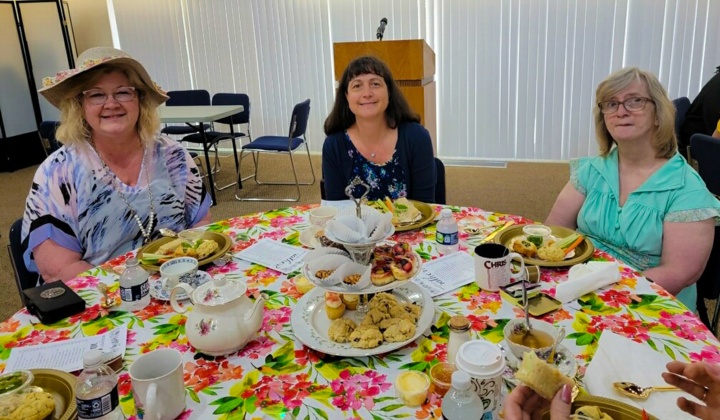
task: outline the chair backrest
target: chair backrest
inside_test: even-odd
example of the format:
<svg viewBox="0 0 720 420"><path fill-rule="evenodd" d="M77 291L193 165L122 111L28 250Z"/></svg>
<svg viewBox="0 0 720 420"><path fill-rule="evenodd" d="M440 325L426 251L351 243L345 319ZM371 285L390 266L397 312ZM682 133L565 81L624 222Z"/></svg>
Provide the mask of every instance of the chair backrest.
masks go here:
<svg viewBox="0 0 720 420"><path fill-rule="evenodd" d="M293 110L291 119L291 123L289 132L291 138L295 138L304 137L307 128L309 116L310 108L310 99L308 99L303 102L296 104Z"/></svg>
<svg viewBox="0 0 720 420"><path fill-rule="evenodd" d="M203 105L211 105L210 93L206 90L177 90L167 92L169 99L165 102L166 106L180 106Z"/></svg>
<svg viewBox="0 0 720 420"><path fill-rule="evenodd" d="M711 253L704 271L696 284L697 288L698 308L705 308L704 302L699 302L703 299L715 300L720 297L720 227L715 227L715 237ZM713 317L709 320L707 327L717 334L718 311L716 307ZM720 299L716 304L720 304ZM705 318L701 315L701 319Z"/></svg>
<svg viewBox="0 0 720 420"><path fill-rule="evenodd" d="M230 125L237 124L249 124L250 120L250 102L247 94L229 93L218 93L212 96L212 105L241 105L245 108L243 111L221 119L217 120L217 122Z"/></svg>
<svg viewBox="0 0 720 420"><path fill-rule="evenodd" d="M11 226L9 233L9 241L8 250L10 258L15 274L16 285L21 299L24 305L26 305L26 299L22 291L25 289L37 286L39 275L28 271L24 262L21 241L21 232L23 219L22 218L15 221Z"/></svg>
<svg viewBox="0 0 720 420"><path fill-rule="evenodd" d="M39 128L39 135L43 141L43 145L45 148L48 155L52 153L61 147L55 135L57 127L59 126L59 121L41 121Z"/></svg>
<svg viewBox="0 0 720 420"><path fill-rule="evenodd" d="M443 162L439 158L435 157L436 175L437 179L435 189L435 204L446 204L446 196L445 173L445 168Z"/></svg>
<svg viewBox="0 0 720 420"><path fill-rule="evenodd" d="M720 140L707 135L698 133L693 135L690 140L690 144L692 152L692 156L698 163L698 172L709 190L717 196L720 196Z"/></svg>
<svg viewBox="0 0 720 420"><path fill-rule="evenodd" d="M691 104L690 100L686 97L681 97L675 99L672 101L676 110L675 123L675 130L676 134L679 138L682 125L684 124L686 114Z"/></svg>

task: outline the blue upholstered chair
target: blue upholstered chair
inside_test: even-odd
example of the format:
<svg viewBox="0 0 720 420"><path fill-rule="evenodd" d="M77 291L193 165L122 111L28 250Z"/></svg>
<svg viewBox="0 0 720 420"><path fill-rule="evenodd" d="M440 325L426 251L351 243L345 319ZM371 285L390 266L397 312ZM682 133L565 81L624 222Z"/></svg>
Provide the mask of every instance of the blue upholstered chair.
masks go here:
<svg viewBox="0 0 720 420"><path fill-rule="evenodd" d="M209 105L211 104L209 91L204 90L178 90L166 92L169 98L165 103L166 106L181 106L204 105ZM199 132L199 126L186 125L166 125L161 131L161 133L169 135L186 135ZM210 124L203 123L202 126L202 130L207 130L210 128Z"/></svg>
<svg viewBox="0 0 720 420"><path fill-rule="evenodd" d="M259 137L242 146L240 164L245 152L253 153L257 156L254 160L254 174L243 179L239 170L238 172L238 189L235 196L238 201L300 201L300 185L313 185L316 179L305 136L308 123L310 107L310 99L295 105L292 113L288 135L284 136L267 135ZM288 154L294 179L294 183L282 182L261 182L258 178L258 170L260 163L260 156L264 153ZM297 197L283 197L279 198L261 197L248 197L239 195L242 185L242 181L252 177L258 185L296 185ZM305 146L312 176L312 182L299 182L293 153L301 146Z"/></svg>
<svg viewBox="0 0 720 420"><path fill-rule="evenodd" d="M685 117L688 110L691 104L690 100L686 97L680 97L672 101L676 110L675 121L675 133L679 140L681 129L685 121ZM683 156L688 157L688 149L684 150L678 150Z"/></svg>
<svg viewBox="0 0 720 420"><path fill-rule="evenodd" d="M14 271L16 284L20 297L24 305L28 304L22 290L38 286L39 274L28 271L24 262L21 241L21 232L23 219L19 218L11 226L8 237L9 241L8 250L10 261Z"/></svg>

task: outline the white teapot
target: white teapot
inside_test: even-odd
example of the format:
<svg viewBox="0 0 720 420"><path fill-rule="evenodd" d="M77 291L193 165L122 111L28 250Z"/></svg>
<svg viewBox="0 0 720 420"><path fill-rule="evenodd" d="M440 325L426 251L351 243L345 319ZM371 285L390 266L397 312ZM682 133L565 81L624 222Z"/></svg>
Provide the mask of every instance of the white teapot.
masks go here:
<svg viewBox="0 0 720 420"><path fill-rule="evenodd" d="M187 293L194 305L194 309L188 313L185 328L187 337L191 345L201 352L213 356L218 356L230 354L242 348L251 340L262 324L266 295L262 294L253 303L246 295L247 287L243 282L227 279L220 274L210 282L204 284L195 289L184 283L180 283L173 288L170 297L171 305L176 312L181 313L187 312L189 307L180 306L177 301L177 293L183 290Z"/></svg>

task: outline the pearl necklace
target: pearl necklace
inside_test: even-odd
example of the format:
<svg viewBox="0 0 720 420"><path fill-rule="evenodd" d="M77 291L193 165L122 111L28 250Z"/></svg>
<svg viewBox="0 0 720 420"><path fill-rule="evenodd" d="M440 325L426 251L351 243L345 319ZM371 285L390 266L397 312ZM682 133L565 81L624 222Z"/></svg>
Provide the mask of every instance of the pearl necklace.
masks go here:
<svg viewBox="0 0 720 420"><path fill-rule="evenodd" d="M143 225L140 217L135 209L131 205L118 184L117 176L108 166L99 153L93 140L91 139L89 143L96 153L105 171L111 178L111 184L113 188L120 196L133 216L134 219L138 226L143 237L143 246L150 242L152 233L156 219L156 216L154 208L154 198L149 179L149 174L145 165L146 149L143 145L143 154L141 164L141 172L144 168L147 187L150 200L150 213L147 225Z"/></svg>

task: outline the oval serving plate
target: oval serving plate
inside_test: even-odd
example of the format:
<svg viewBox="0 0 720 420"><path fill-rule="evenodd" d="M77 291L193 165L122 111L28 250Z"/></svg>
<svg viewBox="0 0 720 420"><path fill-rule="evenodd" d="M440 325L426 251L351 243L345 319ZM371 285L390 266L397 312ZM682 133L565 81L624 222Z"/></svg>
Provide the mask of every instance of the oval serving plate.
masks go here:
<svg viewBox="0 0 720 420"><path fill-rule="evenodd" d="M405 224L401 224L395 225L395 232L402 232L416 229L421 228L429 224L433 221L435 217L435 213L429 205L423 202L418 201L414 200L408 200L419 210L421 214L421 218L414 222Z"/></svg>
<svg viewBox="0 0 720 420"><path fill-rule="evenodd" d="M561 261L552 262L543 260L538 258L523 257L525 264L534 265L544 267L567 267L582 263L591 258L595 250L594 246L590 240L585 237L584 241L577 246L574 251L574 256ZM493 242L509 247L510 242L516 237L524 235L523 230L524 225L516 225L508 228L502 231L495 237ZM551 228L552 235L558 238L564 238L576 232L574 230L560 226L547 226Z"/></svg>
<svg viewBox="0 0 720 420"><path fill-rule="evenodd" d="M34 376L33 385L40 387L46 392L52 394L56 404L54 414L51 418L55 420L68 420L76 418L77 414L77 409L75 397L75 385L78 379L73 375L62 371L51 369L30 369Z"/></svg>
<svg viewBox="0 0 720 420"><path fill-rule="evenodd" d="M223 233L209 231L205 231L202 238L216 241L219 246L215 252L198 262L198 266L202 266L207 264L224 255L229 250L232 245L232 241L230 237ZM144 246L137 251L138 260L141 259L143 253L154 253L163 245L176 239L171 237L163 237L152 242ZM155 271L159 271L160 265L141 264L143 268Z"/></svg>
<svg viewBox="0 0 720 420"><path fill-rule="evenodd" d="M434 303L429 293L423 288L412 282L393 288L392 293L401 302L412 302L422 306L422 311L416 325L416 332L410 339L402 342L383 342L380 346L370 349L353 348L349 343L336 343L329 339L328 330L332 322L327 316L325 308L325 290L317 287L311 290L298 300L291 313L291 325L295 336L304 344L313 349L326 354L347 357L360 357L387 353L401 348L417 339L431 326L435 313ZM346 310L343 317L352 319L359 324L364 315L357 311Z"/></svg>
<svg viewBox="0 0 720 420"><path fill-rule="evenodd" d="M587 395L579 395L572 404L572 414L579 408L585 406L596 406L604 413L616 420L637 420L642 418L642 410L619 401L597 396ZM549 409L543 413L542 420L550 420ZM648 418L652 420L658 419L648 413Z"/></svg>

